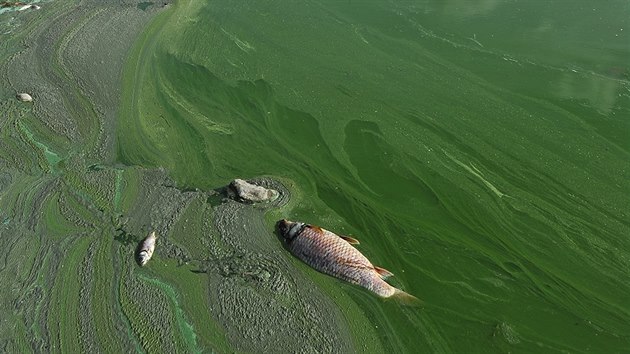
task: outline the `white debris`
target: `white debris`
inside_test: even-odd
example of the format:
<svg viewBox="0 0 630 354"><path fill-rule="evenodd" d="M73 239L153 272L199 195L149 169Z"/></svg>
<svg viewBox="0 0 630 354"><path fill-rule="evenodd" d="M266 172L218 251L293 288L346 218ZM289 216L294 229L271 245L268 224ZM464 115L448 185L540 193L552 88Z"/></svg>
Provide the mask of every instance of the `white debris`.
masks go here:
<svg viewBox="0 0 630 354"><path fill-rule="evenodd" d="M42 8L36 5L24 5L18 9L18 11L31 10L38 10Z"/></svg>
<svg viewBox="0 0 630 354"><path fill-rule="evenodd" d="M16 97L17 99L23 102L32 102L33 100L32 96L26 93L20 93L16 95Z"/></svg>

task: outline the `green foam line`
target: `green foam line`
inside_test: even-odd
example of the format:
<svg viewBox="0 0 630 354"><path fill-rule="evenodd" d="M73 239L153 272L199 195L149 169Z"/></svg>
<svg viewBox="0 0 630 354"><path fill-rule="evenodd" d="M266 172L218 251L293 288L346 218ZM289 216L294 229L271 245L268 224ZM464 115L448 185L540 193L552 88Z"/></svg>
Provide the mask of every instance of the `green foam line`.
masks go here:
<svg viewBox="0 0 630 354"><path fill-rule="evenodd" d="M22 121L19 121L18 124L21 130L25 133L29 140L31 142L35 145L40 148L44 151L44 155L52 171L56 171L56 165L63 159L59 155L50 150L46 145L38 141L34 137L34 135Z"/></svg>
<svg viewBox="0 0 630 354"><path fill-rule="evenodd" d="M195 353L201 353L202 351L198 347L196 337L197 337L193 326L186 321L184 312L179 304L175 290L169 285L157 279L144 276L145 275L138 274L139 278L155 285L162 289L172 301L175 307L175 315L182 335L189 349L190 350Z"/></svg>

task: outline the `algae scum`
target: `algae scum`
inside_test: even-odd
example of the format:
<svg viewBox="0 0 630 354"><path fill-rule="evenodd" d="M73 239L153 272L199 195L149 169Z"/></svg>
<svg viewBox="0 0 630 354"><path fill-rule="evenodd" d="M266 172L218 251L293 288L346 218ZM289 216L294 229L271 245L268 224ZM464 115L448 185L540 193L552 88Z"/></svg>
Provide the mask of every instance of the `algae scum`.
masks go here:
<svg viewBox="0 0 630 354"><path fill-rule="evenodd" d="M0 13L0 249L0 311L0 352L234 352L624 352L630 348L630 86L630 5L625 1L530 2L497 0L399 1L143 1L39 1L40 10ZM409 308L314 271L289 254L274 229L276 219L303 220L361 240L359 248L371 261L395 273L391 284L423 299L425 308ZM251 205L225 198L223 186L240 177L280 191L273 203ZM152 260L142 269L133 261L136 244L153 230L160 236ZM32 94L33 103L18 102L16 93Z"/></svg>

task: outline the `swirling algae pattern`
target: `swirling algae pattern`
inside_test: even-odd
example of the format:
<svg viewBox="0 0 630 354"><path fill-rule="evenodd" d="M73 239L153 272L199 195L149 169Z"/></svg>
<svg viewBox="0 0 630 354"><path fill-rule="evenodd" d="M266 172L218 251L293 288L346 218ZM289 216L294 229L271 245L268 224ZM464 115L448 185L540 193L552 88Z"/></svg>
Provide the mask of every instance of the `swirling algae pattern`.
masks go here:
<svg viewBox="0 0 630 354"><path fill-rule="evenodd" d="M319 0L296 2L249 1L103 2L57 0L43 3L41 11L0 13L0 242L1 303L0 348L7 352L50 351L180 351L445 352L622 352L630 346L630 289L629 148L630 85L628 78L627 18L628 4L615 0L606 9L586 0L567 10L564 4L517 4L505 1L354 2ZM425 308L409 308L317 273L290 256L274 233L273 223L282 217L309 222L360 239L360 250L374 263L394 272L392 284L424 300ZM264 206L244 205L222 198L220 188L236 177L253 179L281 190L281 202ZM135 244L153 229L161 234L155 256L141 269L132 261ZM16 102L15 91L33 93L33 104ZM598 26L605 17L611 26Z"/></svg>

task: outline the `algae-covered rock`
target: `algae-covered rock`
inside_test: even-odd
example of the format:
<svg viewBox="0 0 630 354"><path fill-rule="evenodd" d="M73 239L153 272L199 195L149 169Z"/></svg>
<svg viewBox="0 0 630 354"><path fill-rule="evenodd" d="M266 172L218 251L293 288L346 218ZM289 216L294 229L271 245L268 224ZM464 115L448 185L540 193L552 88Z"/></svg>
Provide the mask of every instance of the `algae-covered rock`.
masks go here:
<svg viewBox="0 0 630 354"><path fill-rule="evenodd" d="M253 184L241 179L234 179L228 187L228 194L231 198L253 203L258 202L274 201L279 195L278 191Z"/></svg>

